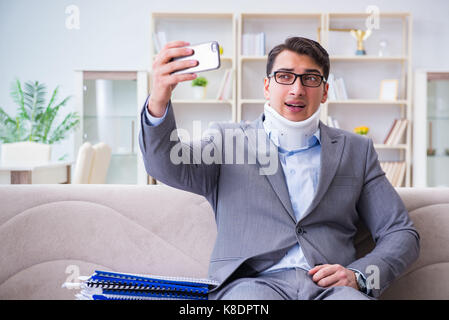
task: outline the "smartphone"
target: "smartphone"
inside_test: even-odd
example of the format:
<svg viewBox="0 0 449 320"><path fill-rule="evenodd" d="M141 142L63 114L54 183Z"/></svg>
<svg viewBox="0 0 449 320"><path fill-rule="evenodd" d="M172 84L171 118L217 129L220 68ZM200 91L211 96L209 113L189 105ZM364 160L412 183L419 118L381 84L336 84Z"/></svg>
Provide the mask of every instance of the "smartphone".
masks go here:
<svg viewBox="0 0 449 320"><path fill-rule="evenodd" d="M220 67L220 58L219 45L217 41L213 41L205 43L198 44L191 46L187 46L193 50L193 54L189 56L185 56L172 59L175 60L198 60L198 65L194 67L184 69L173 72L172 74L176 74L195 73L217 69Z"/></svg>

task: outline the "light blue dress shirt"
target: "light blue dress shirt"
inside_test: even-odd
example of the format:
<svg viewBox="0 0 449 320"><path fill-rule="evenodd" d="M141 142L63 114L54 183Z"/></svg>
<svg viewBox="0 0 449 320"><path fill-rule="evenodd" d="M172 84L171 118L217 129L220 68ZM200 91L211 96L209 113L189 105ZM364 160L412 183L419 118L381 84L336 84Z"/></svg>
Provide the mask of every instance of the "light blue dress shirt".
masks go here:
<svg viewBox="0 0 449 320"><path fill-rule="evenodd" d="M278 147L279 158L282 166L293 210L295 215L296 221L300 220L310 205L316 193L318 185L320 170L320 157L321 153L320 134L320 128L309 138L305 147L295 150L288 151L281 147L277 133L279 131L271 129L264 121L264 128L271 141ZM292 268L301 268L307 270L311 269L306 260L302 250L298 243L286 253L286 254L279 262L263 272L264 273L282 270Z"/></svg>

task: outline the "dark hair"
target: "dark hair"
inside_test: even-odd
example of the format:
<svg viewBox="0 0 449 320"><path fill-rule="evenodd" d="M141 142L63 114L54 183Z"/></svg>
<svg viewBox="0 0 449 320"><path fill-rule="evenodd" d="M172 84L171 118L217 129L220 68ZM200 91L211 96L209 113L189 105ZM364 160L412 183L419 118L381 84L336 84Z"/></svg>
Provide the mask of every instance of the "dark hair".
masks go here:
<svg viewBox="0 0 449 320"><path fill-rule="evenodd" d="M276 46L269 52L268 57L267 64L266 68L267 76L272 72L273 65L276 58L281 52L285 50L289 50L299 54L300 55L306 55L310 57L314 60L317 65L323 69L323 75L327 80L329 75L330 65L329 56L326 50L317 42L313 40L301 37L291 37L286 39L284 43Z"/></svg>

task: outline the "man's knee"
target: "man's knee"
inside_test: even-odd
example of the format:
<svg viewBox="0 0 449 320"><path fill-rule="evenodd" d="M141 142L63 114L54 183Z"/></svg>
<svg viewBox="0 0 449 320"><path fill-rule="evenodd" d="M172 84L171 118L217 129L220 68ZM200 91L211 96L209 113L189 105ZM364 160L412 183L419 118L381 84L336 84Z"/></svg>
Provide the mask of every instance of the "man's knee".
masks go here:
<svg viewBox="0 0 449 320"><path fill-rule="evenodd" d="M318 299L329 300L369 300L374 299L367 295L351 287L345 286L340 286L336 287L332 287L323 292Z"/></svg>
<svg viewBox="0 0 449 320"><path fill-rule="evenodd" d="M214 292L209 295L209 299L220 300L281 300L286 299L278 291L267 283L256 279L241 279L229 284L225 287L217 292Z"/></svg>

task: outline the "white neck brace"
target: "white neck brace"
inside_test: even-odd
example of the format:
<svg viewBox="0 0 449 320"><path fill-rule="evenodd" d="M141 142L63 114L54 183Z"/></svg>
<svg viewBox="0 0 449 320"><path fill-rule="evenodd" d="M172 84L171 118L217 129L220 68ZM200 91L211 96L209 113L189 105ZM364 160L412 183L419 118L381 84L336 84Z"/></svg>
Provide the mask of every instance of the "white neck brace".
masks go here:
<svg viewBox="0 0 449 320"><path fill-rule="evenodd" d="M263 124L267 131L272 133L273 142L284 149L290 151L306 147L308 143L308 139L315 134L318 129L320 117L320 106L312 116L305 120L296 122L295 121L291 121L285 118L269 105L269 101L267 101L264 106L264 111L265 119Z"/></svg>

